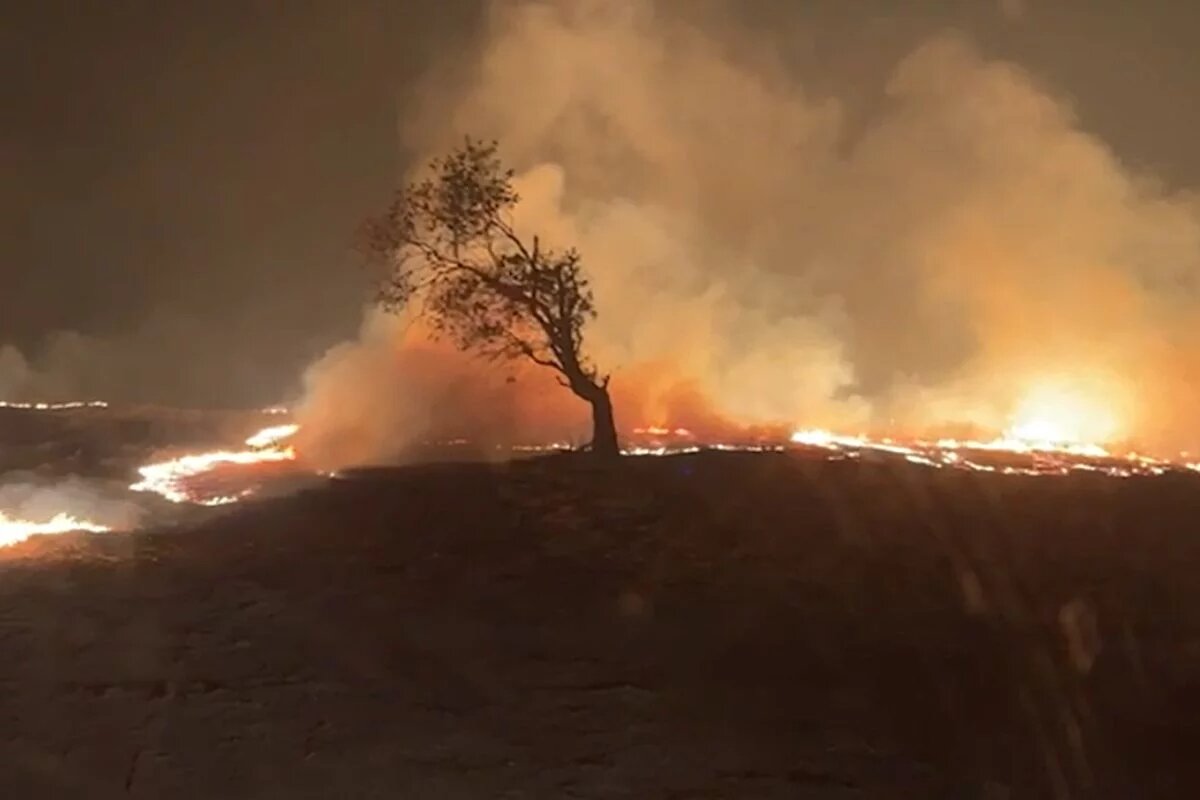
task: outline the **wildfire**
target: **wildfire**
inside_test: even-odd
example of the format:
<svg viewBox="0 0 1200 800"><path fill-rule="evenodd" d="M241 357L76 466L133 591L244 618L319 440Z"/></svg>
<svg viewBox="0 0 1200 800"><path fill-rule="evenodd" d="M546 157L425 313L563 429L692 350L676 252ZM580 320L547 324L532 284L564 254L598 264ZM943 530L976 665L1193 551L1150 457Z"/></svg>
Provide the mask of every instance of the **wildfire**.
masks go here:
<svg viewBox="0 0 1200 800"><path fill-rule="evenodd" d="M796 448L820 451L833 460L858 460L869 454L898 458L920 466L1014 475L1064 475L1080 471L1123 477L1185 471L1200 473L1200 463L1186 453L1171 461L1131 452L1113 453L1103 442L1113 441L1120 430L1111 408L1074 387L1048 382L1036 386L1015 405L1008 428L994 439L895 439L846 434L815 428L795 430L788 441L703 442L689 429L659 425L634 428L624 453L634 456L657 456L708 450L778 452ZM138 469L140 479L129 487L133 491L154 493L172 502L214 506L238 502L253 493L272 472L254 467L296 461L296 451L288 442L301 428L295 424L276 424L261 429L244 440L245 448L186 454L171 460L144 465ZM0 514L0 546L15 544L37 534L110 530L105 526L62 513L49 520L36 522ZM0 401L0 407L50 412L108 407L103 401L76 401L61 403L17 403ZM512 447L514 452L534 454L570 450L567 442ZM262 408L263 415L288 415L285 407Z"/></svg>
<svg viewBox="0 0 1200 800"><path fill-rule="evenodd" d="M295 449L283 443L299 430L299 425L287 424L265 428L244 440L248 449L235 451L216 451L185 455L172 460L146 465L139 468L140 480L129 487L132 491L155 493L172 502L179 503L187 502L210 506L223 505L239 501L251 493L251 489L243 489L232 495L205 496L197 493L189 486L197 478L222 467L250 465L293 461L296 457Z"/></svg>
<svg viewBox="0 0 1200 800"><path fill-rule="evenodd" d="M246 445L257 450L271 447L282 441L295 435L299 429L299 425L293 424L285 424L262 429L245 440Z"/></svg>
<svg viewBox="0 0 1200 800"><path fill-rule="evenodd" d="M672 436L682 438L693 438L692 432L683 428L670 428L659 426L644 427L634 428L632 432L636 435L660 436Z"/></svg>
<svg viewBox="0 0 1200 800"><path fill-rule="evenodd" d="M798 430L791 435L791 444L829 451L835 458L860 458L864 453L877 451L901 456L910 462L936 468L948 468L1016 475L1063 475L1075 472L1094 472L1122 478L1137 475L1161 475L1169 472L1200 471L1185 453L1173 459L1152 457L1129 450L1114 450L1111 445L1122 433L1113 386L1057 380L1044 380L1033 385L1014 406L1007 429L996 438L980 440L940 439L935 441L875 439L862 435L850 436L819 429Z"/></svg>
<svg viewBox="0 0 1200 800"><path fill-rule="evenodd" d="M899 442L889 439L876 440L865 436L845 436L818 429L796 431L790 439L794 445L824 449L837 458L861 458L864 453L875 452L901 456L909 462L936 468L951 468L1012 475L1064 475L1073 472L1094 472L1117 477L1129 477L1137 475L1158 475L1185 470L1200 471L1200 465L1180 460L1167 460L1132 452L1116 454L1097 444L1083 443L1055 443L1051 441L1028 441L1016 437L1016 430L1002 437L984 441L949 439L933 441L918 440Z"/></svg>
<svg viewBox="0 0 1200 800"><path fill-rule="evenodd" d="M76 531L99 532L109 531L108 527L74 517L62 512L46 522L36 522L29 520L11 518L0 510L0 547L7 547L21 542L35 535L42 534L58 534Z"/></svg>
<svg viewBox="0 0 1200 800"><path fill-rule="evenodd" d="M849 448L857 448L865 446L869 441L863 436L849 436L839 435L823 429L806 429L795 431L791 437L791 443L828 449Z"/></svg>
<svg viewBox="0 0 1200 800"><path fill-rule="evenodd" d="M39 402L34 403L28 402L16 402L0 401L0 408L23 410L50 411L61 411L83 409L103 409L108 408L108 403L103 401L73 401L57 403Z"/></svg>
<svg viewBox="0 0 1200 800"><path fill-rule="evenodd" d="M1006 439L1026 443L1039 449L1049 450L1085 446L1094 450L1100 446L1092 443L1112 442L1120 431L1117 417L1113 410L1095 396L1089 395L1077 388L1054 383L1037 385L1021 399L1013 415L1013 422L1005 434Z"/></svg>

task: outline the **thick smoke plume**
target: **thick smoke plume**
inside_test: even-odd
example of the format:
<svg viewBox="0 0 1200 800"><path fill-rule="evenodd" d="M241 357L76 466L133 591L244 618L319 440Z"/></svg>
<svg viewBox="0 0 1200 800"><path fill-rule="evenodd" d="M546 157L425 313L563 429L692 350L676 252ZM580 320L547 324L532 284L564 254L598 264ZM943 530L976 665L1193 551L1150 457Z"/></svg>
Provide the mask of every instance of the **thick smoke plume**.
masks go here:
<svg viewBox="0 0 1200 800"><path fill-rule="evenodd" d="M472 135L499 139L504 157L519 170L521 226L557 243L578 245L593 280L600 317L587 333L595 360L612 370L620 424L780 424L911 433L1001 431L1031 395L1085 398L1080 434L1176 450L1200 446L1200 203L1194 194L1172 192L1121 164L1104 143L1082 130L1070 107L1015 64L989 60L953 31L927 41L894 65L874 114L853 124L841 99L807 92L809 76L793 74L770 56L773 43L721 25L677 17L651 2L496 2L472 67L433 71L422 90L423 108L405 127L408 144L433 155ZM305 408L309 452L337 464L390 456L434 431L516 428L542 439L583 432L584 413L548 379L521 368L494 368L418 340L411 321L370 318L359 341L335 349L310 370Z"/></svg>

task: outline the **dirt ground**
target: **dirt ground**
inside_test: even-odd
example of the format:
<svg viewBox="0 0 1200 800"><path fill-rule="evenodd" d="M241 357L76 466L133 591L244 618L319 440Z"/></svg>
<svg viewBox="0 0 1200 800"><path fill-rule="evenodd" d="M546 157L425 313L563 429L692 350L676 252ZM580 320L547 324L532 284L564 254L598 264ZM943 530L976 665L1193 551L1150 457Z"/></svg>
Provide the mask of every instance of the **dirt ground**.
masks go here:
<svg viewBox="0 0 1200 800"><path fill-rule="evenodd" d="M506 465L446 465L358 472L292 497L249 504L185 530L32 539L0 560L0 788L4 797L285 798L1182 798L1200 794L1200 479L1012 478L930 470L910 465L816 461L794 454L701 454L637 459L600 469L569 455Z"/></svg>

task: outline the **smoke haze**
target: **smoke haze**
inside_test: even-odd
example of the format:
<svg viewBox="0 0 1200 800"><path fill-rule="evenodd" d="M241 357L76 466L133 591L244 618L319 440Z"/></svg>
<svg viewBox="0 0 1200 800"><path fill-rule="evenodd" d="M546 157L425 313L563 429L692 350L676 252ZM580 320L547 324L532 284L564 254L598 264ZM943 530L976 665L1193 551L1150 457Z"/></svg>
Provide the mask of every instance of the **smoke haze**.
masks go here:
<svg viewBox="0 0 1200 800"><path fill-rule="evenodd" d="M49 480L24 472L0 473L0 511L12 518L40 523L48 522L61 513L114 529L131 529L136 527L144 516L143 511L137 504L121 497L121 492L101 482L78 477Z"/></svg>
<svg viewBox="0 0 1200 800"><path fill-rule="evenodd" d="M950 31L929 37L901 58L879 86L881 99L867 116L852 113L839 95L811 90L807 78L777 59L776 41L713 10L678 14L650 2L492 3L475 64L446 64L431 71L420 88L421 105L404 123L405 146L433 156L470 134L500 140L503 157L519 171L519 227L554 243L578 245L593 283L599 317L587 332L590 353L613 377L619 425L789 425L919 433L1003 430L1031 394L1080 397L1099 408L1082 421L1080 434L1175 450L1200 447L1200 199L1122 163L1105 143L1082 128L1071 106L1016 64L988 57L966 36ZM586 438L586 414L545 375L519 367L494 368L421 339L411 321L369 317L360 340L333 349L307 374L306 446L319 460L342 463L390 457L419 438L464 429L546 438ZM1004 14L1016 19L1028 12L1025 3L1003 3Z"/></svg>
<svg viewBox="0 0 1200 800"><path fill-rule="evenodd" d="M264 370L266 342L283 334L269 327L263 332L251 323L231 320L228 327L214 327L210 321L193 316L174 316L158 311L144 320L131 332L106 336L91 335L72 330L56 330L43 337L37 348L24 351L12 345L0 345L0 399L26 401L102 400L137 404L148 397L162 404L185 408L235 408L244 405L249 397L265 405L279 400L283 379L274 368ZM322 348L311 342L311 335L296 325L294 347L301 353L319 353ZM238 353L243 347L260 353L257 358L215 358L214 352ZM302 369L304 359L297 359L295 371ZM272 325L265 319L258 324ZM290 385L299 385L294 377Z"/></svg>

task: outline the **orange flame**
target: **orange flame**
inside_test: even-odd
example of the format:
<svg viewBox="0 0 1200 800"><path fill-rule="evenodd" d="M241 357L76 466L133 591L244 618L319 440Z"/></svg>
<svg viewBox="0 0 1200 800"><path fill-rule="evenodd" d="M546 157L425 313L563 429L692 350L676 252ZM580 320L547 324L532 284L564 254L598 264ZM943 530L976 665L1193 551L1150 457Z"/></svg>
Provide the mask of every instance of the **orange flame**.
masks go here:
<svg viewBox="0 0 1200 800"><path fill-rule="evenodd" d="M174 503L194 503L211 506L223 505L239 501L250 493L246 491L233 495L203 498L196 495L187 488L188 481L223 466L291 461L296 458L295 449L282 443L299 431L299 425L287 424L265 428L244 440L249 450L233 451L216 451L186 455L172 460L146 465L139 468L141 480L128 487L133 491L155 493Z"/></svg>
<svg viewBox="0 0 1200 800"><path fill-rule="evenodd" d="M1014 413L1012 424L1005 433L1005 438L1024 442L1045 449L1085 445L1095 448L1098 444L1114 440L1120 431L1116 412L1096 395L1083 392L1078 388L1059 382L1047 382L1035 386L1020 400Z"/></svg>
<svg viewBox="0 0 1200 800"><path fill-rule="evenodd" d="M1094 472L1117 477L1140 475L1157 475L1184 470L1200 471L1200 465L1184 461L1160 459L1132 452L1116 454L1097 444L1085 443L1056 443L1052 441L1026 441L1016 429L1005 436L986 441L942 439L933 442L918 440L902 443L889 439L877 440L864 436L848 436L818 429L806 429L792 433L791 444L828 450L838 458L860 458L864 452L878 452L902 456L909 462L937 468L945 467L1013 475L1063 475L1073 472Z"/></svg>
<svg viewBox="0 0 1200 800"><path fill-rule="evenodd" d="M0 510L0 547L7 547L21 542L35 535L42 534L58 534L76 531L101 532L109 531L108 527L74 517L65 513L60 513L45 522L11 518Z"/></svg>

